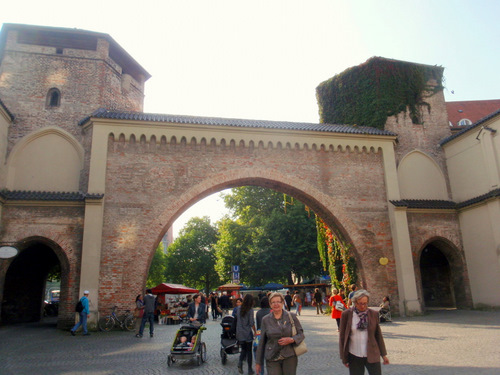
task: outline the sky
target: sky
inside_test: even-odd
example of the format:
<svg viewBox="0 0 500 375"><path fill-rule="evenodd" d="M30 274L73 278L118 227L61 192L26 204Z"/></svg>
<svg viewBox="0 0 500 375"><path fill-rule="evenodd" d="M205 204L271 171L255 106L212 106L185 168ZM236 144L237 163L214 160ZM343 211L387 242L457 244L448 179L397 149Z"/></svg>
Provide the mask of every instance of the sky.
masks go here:
<svg viewBox="0 0 500 375"><path fill-rule="evenodd" d="M450 101L500 99L500 75L498 71L500 59L500 28L498 20L500 1L496 0L289 0L130 0L43 1L37 0L15 0L1 4L0 23L15 23L83 29L108 34L153 76L146 82L144 112L153 113L318 123L319 119L315 88L322 82L352 66L359 65L373 56L377 56L445 67L445 100ZM191 215L200 216L210 213L213 218L220 218L224 212L222 202L217 195L207 198L208 206L187 211L173 224L175 233Z"/></svg>

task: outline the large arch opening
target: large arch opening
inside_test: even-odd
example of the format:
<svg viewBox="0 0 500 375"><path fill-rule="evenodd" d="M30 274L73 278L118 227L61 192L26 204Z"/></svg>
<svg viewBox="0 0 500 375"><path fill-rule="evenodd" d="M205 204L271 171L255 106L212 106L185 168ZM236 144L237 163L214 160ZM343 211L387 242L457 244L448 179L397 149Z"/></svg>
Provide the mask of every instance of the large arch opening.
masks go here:
<svg viewBox="0 0 500 375"><path fill-rule="evenodd" d="M424 302L427 308L452 308L456 307L456 299L454 291L452 270L448 259L445 254L441 251L438 244L434 243L429 243L422 251L420 258L420 269L422 286L422 290Z"/></svg>
<svg viewBox="0 0 500 375"><path fill-rule="evenodd" d="M5 277L2 306L2 314L1 319L3 324L10 324L32 322L36 322L40 321L47 316L45 306L47 281L49 274L60 274L61 285L66 277L61 277L65 268L49 242L43 239L32 239L24 242L20 247L20 252L18 256L13 259L7 270ZM49 314L52 318L56 315L53 311ZM53 321L55 327L56 322L55 317Z"/></svg>
<svg viewBox="0 0 500 375"><path fill-rule="evenodd" d="M344 225L350 226L352 224L348 220L344 221L334 215L326 208L324 204L328 198L330 201L333 197L325 197L325 201L317 198L304 190L300 189L301 181L294 181L293 185L274 180L252 176L251 178L242 178L226 182L212 187L208 190L193 192L187 192L191 199L179 199L186 204L177 207L177 211L173 218L164 228L164 233L175 220L191 207L209 196L226 189L248 186L259 187L273 190L296 200L307 206L313 216L316 214L331 228L333 233L348 246L350 250L357 269L358 281L361 285L365 285L368 281L364 279L362 265L360 261L360 257L356 250L356 245L350 238Z"/></svg>

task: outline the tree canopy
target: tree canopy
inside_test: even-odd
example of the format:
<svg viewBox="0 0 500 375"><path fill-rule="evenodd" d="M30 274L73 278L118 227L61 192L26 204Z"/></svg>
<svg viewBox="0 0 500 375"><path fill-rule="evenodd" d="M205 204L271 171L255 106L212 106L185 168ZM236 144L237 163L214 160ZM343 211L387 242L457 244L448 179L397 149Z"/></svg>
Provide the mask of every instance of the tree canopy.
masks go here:
<svg viewBox="0 0 500 375"><path fill-rule="evenodd" d="M180 232L179 237L170 244L167 251L166 260L165 279L169 282L183 284L187 286L208 291L212 289L220 284L220 280L215 268L216 259L213 247L217 240L217 228L211 225L209 217L205 216L203 218L195 217L190 219L185 226Z"/></svg>
<svg viewBox="0 0 500 375"><path fill-rule="evenodd" d="M283 194L266 188L251 186L246 186L233 189L231 194L226 195L224 199L227 207L233 210L235 220L227 218L219 225L219 240L215 247L217 256L217 270L221 278L230 273L231 265L240 265L241 273L241 280L252 285L261 285L271 282L293 283L292 276L301 277L312 277L321 273L322 268L317 249L316 229L314 215L310 215L301 202L288 198L289 202L285 205L285 198Z"/></svg>

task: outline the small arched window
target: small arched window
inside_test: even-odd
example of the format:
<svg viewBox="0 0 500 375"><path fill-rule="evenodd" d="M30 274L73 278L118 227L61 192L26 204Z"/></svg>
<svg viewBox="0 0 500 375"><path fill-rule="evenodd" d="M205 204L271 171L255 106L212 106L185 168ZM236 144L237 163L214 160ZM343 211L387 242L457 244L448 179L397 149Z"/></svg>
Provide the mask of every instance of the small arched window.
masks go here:
<svg viewBox="0 0 500 375"><path fill-rule="evenodd" d="M467 126L472 124L472 121L468 119L461 119L458 123L459 126Z"/></svg>
<svg viewBox="0 0 500 375"><path fill-rule="evenodd" d="M46 100L46 107L49 108L59 107L60 106L60 102L61 96L60 91L56 88L51 88L48 92Z"/></svg>

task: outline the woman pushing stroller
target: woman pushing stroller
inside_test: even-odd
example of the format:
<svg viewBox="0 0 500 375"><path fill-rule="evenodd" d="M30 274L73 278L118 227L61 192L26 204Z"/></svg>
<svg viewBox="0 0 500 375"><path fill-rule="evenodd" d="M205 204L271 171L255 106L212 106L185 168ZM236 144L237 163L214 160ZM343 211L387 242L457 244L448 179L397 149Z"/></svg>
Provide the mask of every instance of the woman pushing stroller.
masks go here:
<svg viewBox="0 0 500 375"><path fill-rule="evenodd" d="M193 298L193 302L189 305L187 315L190 323L196 325L206 324L206 305L200 301L202 298L200 294L195 294Z"/></svg>

